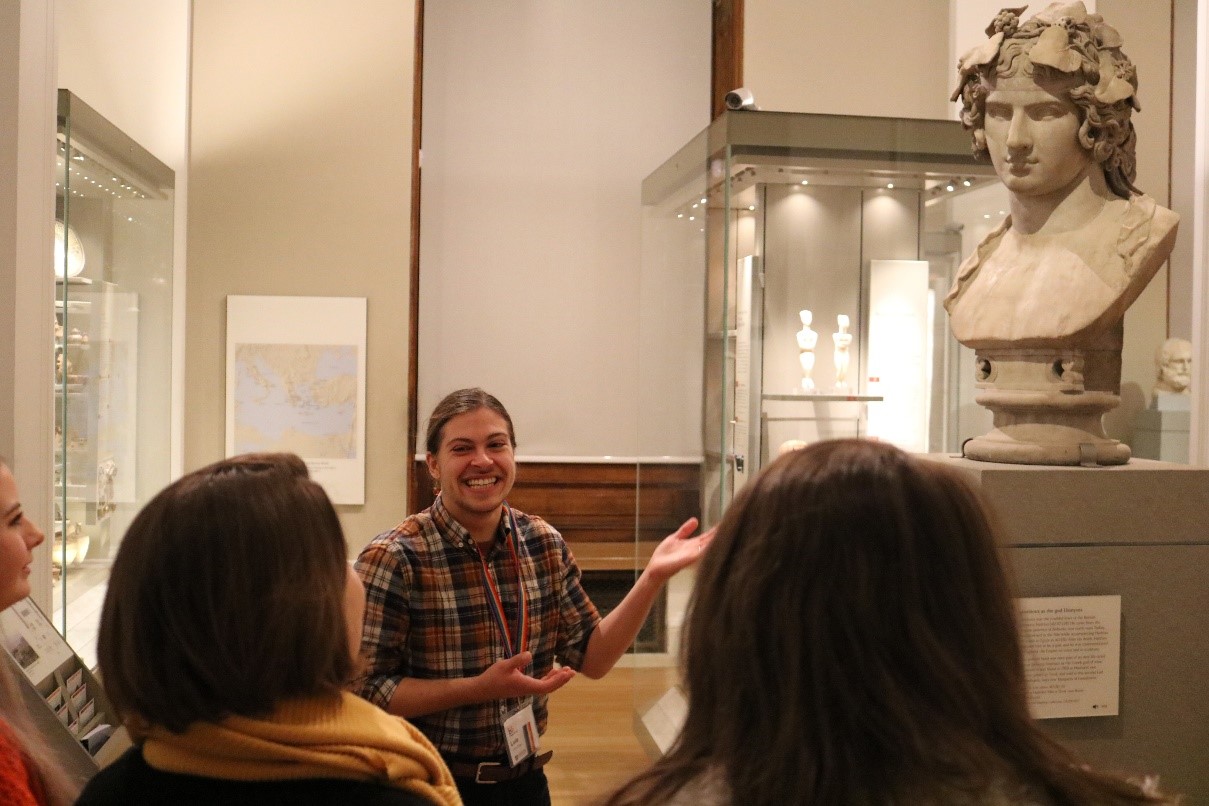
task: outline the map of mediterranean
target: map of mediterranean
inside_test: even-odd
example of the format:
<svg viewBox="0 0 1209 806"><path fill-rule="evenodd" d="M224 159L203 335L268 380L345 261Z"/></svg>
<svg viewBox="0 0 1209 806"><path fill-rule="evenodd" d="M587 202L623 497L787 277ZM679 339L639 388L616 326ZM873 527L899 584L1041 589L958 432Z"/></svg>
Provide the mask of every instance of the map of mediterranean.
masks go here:
<svg viewBox="0 0 1209 806"><path fill-rule="evenodd" d="M355 345L236 344L234 350L234 436L236 453L289 451L305 458L356 459L357 389L358 354Z"/></svg>

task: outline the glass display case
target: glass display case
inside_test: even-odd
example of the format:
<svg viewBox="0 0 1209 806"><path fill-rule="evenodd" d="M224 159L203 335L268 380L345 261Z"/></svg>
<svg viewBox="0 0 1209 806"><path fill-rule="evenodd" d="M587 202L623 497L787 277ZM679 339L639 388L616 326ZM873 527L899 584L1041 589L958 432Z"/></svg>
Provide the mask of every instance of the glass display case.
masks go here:
<svg viewBox="0 0 1209 806"><path fill-rule="evenodd" d="M974 160L969 135L954 121L739 111L725 113L647 177L643 184L643 250L640 298L640 455L700 456L701 527L715 524L738 489L779 452L826 437L865 436L889 441L914 452L957 451L963 439L988 428L985 413L973 401L973 356L951 338L942 304L961 259L1007 214L1007 198L990 165ZM637 716L652 715L639 734L659 747L659 718L678 709L666 670L635 675ZM669 593L668 633L674 649L692 580L676 578ZM641 516L643 485L640 467L638 497Z"/></svg>
<svg viewBox="0 0 1209 806"><path fill-rule="evenodd" d="M92 664L96 625L110 562L126 525L141 505L169 480L170 403L174 172L71 93L60 89L58 99L55 247L55 426L54 623L82 657Z"/></svg>

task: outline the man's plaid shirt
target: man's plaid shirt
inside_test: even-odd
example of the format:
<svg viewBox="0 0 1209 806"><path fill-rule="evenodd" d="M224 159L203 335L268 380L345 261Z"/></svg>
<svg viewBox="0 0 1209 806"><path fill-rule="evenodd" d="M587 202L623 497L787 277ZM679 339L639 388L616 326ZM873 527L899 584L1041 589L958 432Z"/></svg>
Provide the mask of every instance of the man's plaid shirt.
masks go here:
<svg viewBox="0 0 1209 806"><path fill-rule="evenodd" d="M359 687L361 695L385 709L402 678L444 679L476 676L506 655L487 602L478 553L468 532L452 518L439 497L429 509L411 516L394 529L375 537L358 556L355 566L367 589L367 603L362 643L367 668ZM534 656L525 673L540 678L552 668L555 658L563 665L580 668L590 634L601 618L582 587L580 571L560 534L543 520L514 510L519 535L518 550L529 610L529 641L526 647ZM473 759L506 755L503 717L526 704L527 700L510 699L466 706L409 719L444 753ZM498 586L511 630L515 628L517 605L516 569L501 529L485 557ZM547 716L546 696L532 700L540 733L545 731Z"/></svg>

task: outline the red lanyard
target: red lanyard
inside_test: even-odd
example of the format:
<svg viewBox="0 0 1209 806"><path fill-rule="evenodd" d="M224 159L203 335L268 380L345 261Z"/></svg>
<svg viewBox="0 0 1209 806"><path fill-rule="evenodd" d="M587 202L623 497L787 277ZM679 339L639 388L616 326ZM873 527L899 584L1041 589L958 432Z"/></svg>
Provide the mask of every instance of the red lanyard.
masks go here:
<svg viewBox="0 0 1209 806"><path fill-rule="evenodd" d="M490 574L483 551L475 544L480 560L480 572L487 594L487 603L501 636L507 658L511 658L528 646L529 634L527 603L522 574L522 569L517 548L519 537L512 509L505 503L508 521L505 527L505 541L514 562L516 573L518 603L515 630L510 630L499 590Z"/></svg>

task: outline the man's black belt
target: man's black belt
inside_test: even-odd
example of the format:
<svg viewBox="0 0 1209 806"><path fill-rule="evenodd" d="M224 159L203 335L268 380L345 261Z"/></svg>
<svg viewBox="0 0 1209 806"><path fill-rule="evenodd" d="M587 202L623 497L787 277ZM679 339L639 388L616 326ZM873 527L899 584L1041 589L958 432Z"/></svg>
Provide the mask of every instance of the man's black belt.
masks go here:
<svg viewBox="0 0 1209 806"><path fill-rule="evenodd" d="M502 761L486 761L478 762L445 758L446 764L455 778L469 779L481 784L493 784L514 780L534 770L539 769L549 762L553 754L553 750L537 755L531 756L513 767Z"/></svg>

